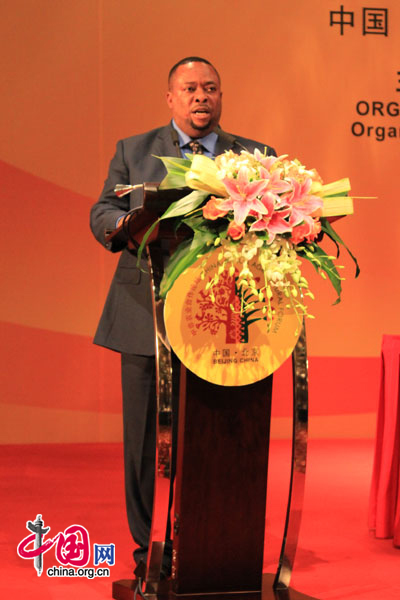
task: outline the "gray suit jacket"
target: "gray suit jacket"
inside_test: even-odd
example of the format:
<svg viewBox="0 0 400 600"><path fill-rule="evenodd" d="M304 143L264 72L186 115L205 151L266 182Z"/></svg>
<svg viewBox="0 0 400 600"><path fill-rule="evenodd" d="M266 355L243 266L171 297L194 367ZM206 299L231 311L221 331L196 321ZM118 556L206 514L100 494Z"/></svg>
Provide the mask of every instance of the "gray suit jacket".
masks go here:
<svg viewBox="0 0 400 600"><path fill-rule="evenodd" d="M166 173L162 162L153 156L177 156L177 147L174 143L172 126L168 125L151 131L122 140L117 143L116 153L110 164L109 174L98 202L91 209L91 229L97 240L105 247L105 230L114 230L117 219L133 208L141 205L143 201L142 190L136 190L128 196L118 198L113 191L116 184L133 184L162 181ZM136 266L137 258L133 252L126 248L122 251L93 343L121 352L143 355L154 355L154 334L149 276ZM263 151L266 146L268 154L275 154L274 150L264 144L220 131L216 149L216 155L230 149L238 153L244 148L252 152L256 147ZM142 268L147 271L146 264L143 260ZM112 252L122 248L111 248Z"/></svg>

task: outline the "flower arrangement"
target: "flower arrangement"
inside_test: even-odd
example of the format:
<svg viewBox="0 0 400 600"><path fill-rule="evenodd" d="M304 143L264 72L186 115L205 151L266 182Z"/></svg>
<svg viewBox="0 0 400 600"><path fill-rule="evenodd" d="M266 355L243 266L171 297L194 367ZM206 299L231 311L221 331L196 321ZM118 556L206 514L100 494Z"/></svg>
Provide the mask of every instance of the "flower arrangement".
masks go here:
<svg viewBox="0 0 400 600"><path fill-rule="evenodd" d="M263 304L264 319L268 322L272 317L271 299L276 288L283 293L299 318L310 315L303 300L305 296L313 298L306 279L301 272L301 259L308 260L322 277L330 280L337 294L336 303L340 301L342 278L339 273L341 266L336 264L340 245L344 246L356 264L356 277L360 271L356 259L331 226L330 216L353 213L352 200L348 195L350 183L347 178L325 185L315 169L309 170L297 160L289 160L287 156L267 156L256 149L253 154L243 150L239 155L230 151L218 156L213 160L203 155L189 155L185 158L160 157L168 172L161 185L160 189L191 188L187 196L171 204L159 220L174 218L178 227L182 222L192 230L192 235L177 247L166 268L160 291L161 297L165 297L177 277L200 257L217 248L219 269L205 284L213 300L213 289L223 272L237 273L236 286L242 291L240 312L253 311L255 299ZM261 266L264 277L263 285L256 284L248 262L256 259ZM337 256L330 256L319 246L324 234L336 244ZM139 250L140 255L157 221L147 232ZM201 277L205 279L203 259Z"/></svg>

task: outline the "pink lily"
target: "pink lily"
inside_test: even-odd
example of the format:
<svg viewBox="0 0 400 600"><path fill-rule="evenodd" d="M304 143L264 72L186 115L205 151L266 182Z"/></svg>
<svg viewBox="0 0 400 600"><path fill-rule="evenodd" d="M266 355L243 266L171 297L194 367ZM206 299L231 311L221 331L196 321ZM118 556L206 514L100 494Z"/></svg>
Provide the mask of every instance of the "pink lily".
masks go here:
<svg viewBox="0 0 400 600"><path fill-rule="evenodd" d="M269 182L263 179L250 181L250 171L247 166L242 166L238 172L237 179L226 177L222 180L230 196L228 199L221 203L220 208L223 210L234 210L234 221L239 225L243 223L252 209L258 213L264 214L268 211L260 199Z"/></svg>
<svg viewBox="0 0 400 600"><path fill-rule="evenodd" d="M292 186L293 190L289 193L281 196L281 201L291 207L291 215L288 223L293 227L300 224L305 218L323 206L323 200L319 197L308 194L312 184L312 178L306 178L304 182L300 183L291 177Z"/></svg>
<svg viewBox="0 0 400 600"><path fill-rule="evenodd" d="M269 171L274 163L279 159L275 156L271 156L273 155L266 156L263 154L256 148L254 151L254 156L259 163L263 165L263 167Z"/></svg>
<svg viewBox="0 0 400 600"><path fill-rule="evenodd" d="M268 190L277 194L279 194L290 191L292 187L290 183L281 178L282 169L276 169L271 173L266 169L263 166L260 170L260 176L264 179L268 179Z"/></svg>
<svg viewBox="0 0 400 600"><path fill-rule="evenodd" d="M275 197L271 192L268 192L263 196L262 201L267 210L267 214L261 215L259 214L258 220L253 223L250 228L250 231L267 231L269 235L268 241L272 242L275 237L275 235L284 233L291 232L292 228L285 219L289 215L291 211L290 207L280 210L276 210Z"/></svg>

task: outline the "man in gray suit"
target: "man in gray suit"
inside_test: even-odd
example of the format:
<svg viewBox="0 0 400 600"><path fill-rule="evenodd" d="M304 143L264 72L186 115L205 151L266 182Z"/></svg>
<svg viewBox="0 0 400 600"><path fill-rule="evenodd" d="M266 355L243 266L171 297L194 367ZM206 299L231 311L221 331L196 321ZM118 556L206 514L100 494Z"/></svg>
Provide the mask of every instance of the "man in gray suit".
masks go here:
<svg viewBox="0 0 400 600"><path fill-rule="evenodd" d="M172 114L172 120L169 125L119 141L102 194L91 210L91 228L97 240L111 251L122 251L95 337L94 342L121 353L124 432L125 485L128 520L132 535L139 548L134 553L135 562L146 561L151 523L154 476L156 413L155 387L154 334L149 278L144 260L138 269L136 254L119 241L109 246L105 243L105 233L113 230L125 219L129 218L128 211L142 204L142 190L134 190L129 196L117 197L113 190L116 184L136 184L161 181L166 174L162 162L153 156L180 156L193 151L193 141L199 143L204 154L213 157L230 149L238 153L244 148L252 152L256 148L274 155L273 149L263 144L224 132L219 127L222 94L219 74L207 60L197 57L189 57L180 61L171 69L168 81L167 102ZM165 569L169 568L167 555ZM167 544L167 554L171 547Z"/></svg>

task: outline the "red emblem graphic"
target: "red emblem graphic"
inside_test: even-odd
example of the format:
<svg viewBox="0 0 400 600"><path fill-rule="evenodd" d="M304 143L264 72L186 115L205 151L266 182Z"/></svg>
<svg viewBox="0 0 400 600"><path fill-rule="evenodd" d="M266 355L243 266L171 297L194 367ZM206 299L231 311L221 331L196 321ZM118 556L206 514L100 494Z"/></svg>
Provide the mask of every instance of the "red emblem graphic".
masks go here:
<svg viewBox="0 0 400 600"><path fill-rule="evenodd" d="M248 343L249 335L249 326L253 323L260 320L267 320L267 316L262 313L263 304L248 288L241 291L237 286L238 275L236 271L232 276L225 270L221 275L217 284L212 287L213 300L209 290L201 291L196 301L199 307L195 317L197 329L208 330L211 335L216 335L221 327L226 327L226 337L225 341L227 344ZM254 302L254 306L251 310L241 311L242 301L244 305ZM259 278L254 278L257 283Z"/></svg>

